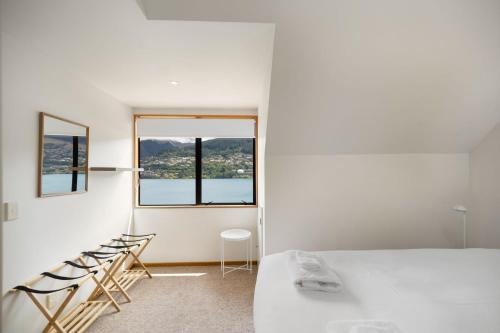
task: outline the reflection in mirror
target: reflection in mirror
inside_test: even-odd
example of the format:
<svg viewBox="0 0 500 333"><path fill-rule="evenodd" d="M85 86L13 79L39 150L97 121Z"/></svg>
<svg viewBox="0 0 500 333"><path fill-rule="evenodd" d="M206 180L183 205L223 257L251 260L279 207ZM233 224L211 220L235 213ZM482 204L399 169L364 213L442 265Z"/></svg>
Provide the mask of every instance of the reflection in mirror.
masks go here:
<svg viewBox="0 0 500 333"><path fill-rule="evenodd" d="M89 129L87 126L44 113L40 113L40 162L39 189L38 193L40 197L75 193L79 193L87 191L88 177L88 147Z"/></svg>

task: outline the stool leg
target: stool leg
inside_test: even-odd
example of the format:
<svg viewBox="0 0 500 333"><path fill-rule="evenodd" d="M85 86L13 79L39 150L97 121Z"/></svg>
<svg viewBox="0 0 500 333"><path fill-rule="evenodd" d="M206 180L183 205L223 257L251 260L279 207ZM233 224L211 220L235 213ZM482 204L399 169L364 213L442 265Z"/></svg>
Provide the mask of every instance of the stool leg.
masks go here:
<svg viewBox="0 0 500 333"><path fill-rule="evenodd" d="M249 238L246 242L246 262L245 269L249 270Z"/></svg>
<svg viewBox="0 0 500 333"><path fill-rule="evenodd" d="M224 250L225 252L224 243L224 239L222 239L222 261L221 259L222 265L222 269L223 279L225 275L225 265L224 261L225 259L225 255Z"/></svg>
<svg viewBox="0 0 500 333"><path fill-rule="evenodd" d="M250 235L250 248L249 252L250 260L250 271L252 271L252 263L253 265L252 261L253 257L252 259L253 244L252 239L252 235Z"/></svg>

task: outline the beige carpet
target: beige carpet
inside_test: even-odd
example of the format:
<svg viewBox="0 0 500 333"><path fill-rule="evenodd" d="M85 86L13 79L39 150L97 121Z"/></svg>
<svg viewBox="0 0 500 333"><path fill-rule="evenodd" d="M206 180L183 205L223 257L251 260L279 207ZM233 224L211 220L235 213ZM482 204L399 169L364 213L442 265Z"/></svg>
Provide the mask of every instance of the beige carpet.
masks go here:
<svg viewBox="0 0 500 333"><path fill-rule="evenodd" d="M150 279L144 279L135 284L129 291L133 303L124 303L124 299L118 299L122 306L122 311L118 313L110 306L107 313L101 317L88 329L87 333L150 333L154 332L171 333L241 333L254 332L252 312L253 298L256 276L256 269L252 272L238 271L231 273L222 279L219 266L202 266L198 267L173 267L151 268L151 272L158 275ZM187 273L196 273L191 276L182 276ZM168 274L180 274L181 276L173 276Z"/></svg>

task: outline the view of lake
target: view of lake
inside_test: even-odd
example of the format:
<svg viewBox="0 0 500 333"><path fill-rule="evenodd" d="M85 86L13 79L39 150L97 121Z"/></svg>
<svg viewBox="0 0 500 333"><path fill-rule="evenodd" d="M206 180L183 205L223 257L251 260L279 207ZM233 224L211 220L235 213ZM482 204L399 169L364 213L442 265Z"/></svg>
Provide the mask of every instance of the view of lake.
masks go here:
<svg viewBox="0 0 500 333"><path fill-rule="evenodd" d="M140 205L170 205L195 204L195 179L140 179ZM253 202L253 179L202 179L202 198L204 203L212 202L215 203L242 203L242 201L249 202Z"/></svg>
<svg viewBox="0 0 500 333"><path fill-rule="evenodd" d="M195 179L140 179L140 195L141 205L162 205L167 204L172 205L195 204ZM214 203L232 203L253 202L253 179L204 179L202 182L202 196L204 204L212 201ZM43 175L42 180L43 191L45 194L71 192L71 186L72 174L49 174ZM78 191L84 191L85 187L85 174L78 174Z"/></svg>
<svg viewBox="0 0 500 333"><path fill-rule="evenodd" d="M72 182L72 174L44 174L42 178L42 185L43 193L45 194L62 193L71 192ZM78 176L77 191L85 191L85 174L79 174Z"/></svg>

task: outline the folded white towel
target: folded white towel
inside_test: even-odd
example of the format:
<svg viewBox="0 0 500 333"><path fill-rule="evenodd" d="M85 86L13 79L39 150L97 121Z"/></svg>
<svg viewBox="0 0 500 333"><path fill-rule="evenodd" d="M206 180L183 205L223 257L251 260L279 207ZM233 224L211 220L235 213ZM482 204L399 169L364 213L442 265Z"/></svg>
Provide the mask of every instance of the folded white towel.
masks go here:
<svg viewBox="0 0 500 333"><path fill-rule="evenodd" d="M356 320L354 321L332 321L328 323L327 328L327 333L403 333L394 323L388 321L372 320Z"/></svg>
<svg viewBox="0 0 500 333"><path fill-rule="evenodd" d="M318 271L321 269L321 265L319 259L318 261L318 256L309 252L300 251L296 251L296 256L297 264L302 268L309 271Z"/></svg>
<svg viewBox="0 0 500 333"><path fill-rule="evenodd" d="M342 282L336 273L329 267L321 256L310 253L309 256L314 258L319 263L319 269L313 270L308 270L298 263L297 258L297 251L290 251L288 261L290 274L294 284L298 289L314 291L335 292L342 290Z"/></svg>

